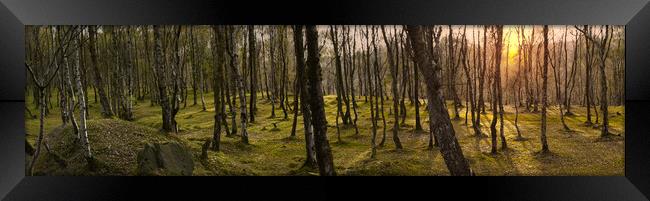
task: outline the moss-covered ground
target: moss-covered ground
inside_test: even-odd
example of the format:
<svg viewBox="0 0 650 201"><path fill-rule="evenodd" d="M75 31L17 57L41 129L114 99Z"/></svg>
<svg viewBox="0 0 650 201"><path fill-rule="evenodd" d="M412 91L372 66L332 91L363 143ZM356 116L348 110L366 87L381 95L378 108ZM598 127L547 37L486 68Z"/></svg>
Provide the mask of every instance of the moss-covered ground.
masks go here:
<svg viewBox="0 0 650 201"><path fill-rule="evenodd" d="M135 166L135 155L146 141L175 140L184 142L194 153L196 167L193 175L317 175L317 170L301 168L305 158L304 137L300 114L295 138L290 136L293 112L289 111L285 120L282 111L276 104L276 117L271 118L271 103L258 94L256 121L248 124L250 145L241 144L239 136L222 137L221 152L209 152L207 161L200 161L201 145L212 136L214 120L213 94L205 94L207 111L202 111L200 100L195 106L190 92L186 108L182 105L176 118L181 132L165 134L158 131L161 125L161 110L159 106L150 104L148 100L136 101L134 110L135 120L131 122L115 119L102 119L99 106L93 95L89 95L90 111L89 132L94 154L102 159L105 170L92 173L98 175L133 175ZM571 131L565 131L560 122L559 107L549 107L548 126L548 139L551 153L545 154L540 153L540 113L529 113L520 107L519 126L524 140L518 140L514 125L515 113L512 105L506 105L504 130L509 149L502 150L499 139L499 153L490 154L490 138L475 138L470 125L465 124L465 107L461 111L461 120L452 120L459 143L474 172L478 175L624 175L624 132L625 112L623 106L610 106L610 130L615 136L601 139L599 129L584 125L586 109L577 105L572 106L573 115L565 118ZM341 124L341 141L337 141L337 131L335 126L336 110L336 96L325 96L328 127L328 137L333 153L336 170L339 175L449 175L448 171L438 149L428 150L428 120L425 107L420 108L423 131L414 131L414 105L407 100L407 116L405 124L401 125L399 133L404 149L396 151L392 139L393 115L390 111L393 100L385 100L386 132L386 142L379 148L375 159L370 159L371 127L369 105L362 96L357 98L359 135L355 135L355 128ZM46 133L59 133L66 136L46 136L48 145L71 164L66 168L71 170L55 170L59 166L40 167L44 174L73 175L86 173L75 172L74 164L81 165L79 151L70 151L73 138L69 127L58 128L61 124L59 109L54 101L45 122ZM34 143L40 121L27 115L25 120L28 142ZM489 135L489 126L492 116L488 107L487 113L481 116L483 133ZM25 101L32 112L37 112L30 95ZM377 142L381 141L383 133L382 121L379 120ZM453 105L447 106L452 117ZM231 116L227 119L232 130ZM64 131L54 132L57 128Z"/></svg>

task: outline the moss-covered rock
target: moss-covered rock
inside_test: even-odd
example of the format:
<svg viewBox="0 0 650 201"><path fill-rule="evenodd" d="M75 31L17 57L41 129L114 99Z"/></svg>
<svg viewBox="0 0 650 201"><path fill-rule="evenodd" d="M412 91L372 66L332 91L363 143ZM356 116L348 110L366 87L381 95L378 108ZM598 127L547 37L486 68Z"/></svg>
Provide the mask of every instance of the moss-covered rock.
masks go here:
<svg viewBox="0 0 650 201"><path fill-rule="evenodd" d="M155 146L152 144L148 143L146 144L145 144L143 149L139 152L138 153L137 157L138 165L138 171L137 171L139 175L157 175L158 173L158 159Z"/></svg>
<svg viewBox="0 0 650 201"><path fill-rule="evenodd" d="M149 143L145 144L143 149L138 152L137 161L138 159L138 175L157 175L180 176L191 176L194 168L194 164L192 159L192 155L188 149L180 143L176 142L166 142L164 143L155 143L153 144Z"/></svg>

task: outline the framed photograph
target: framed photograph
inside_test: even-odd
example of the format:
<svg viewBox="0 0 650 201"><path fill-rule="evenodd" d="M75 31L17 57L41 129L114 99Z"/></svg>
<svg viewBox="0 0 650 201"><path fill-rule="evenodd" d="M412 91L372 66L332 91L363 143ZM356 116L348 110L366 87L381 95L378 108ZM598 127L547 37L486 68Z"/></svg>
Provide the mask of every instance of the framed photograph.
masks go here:
<svg viewBox="0 0 650 201"><path fill-rule="evenodd" d="M645 1L468 1L441 2L425 1L290 2L136 1L23 1L0 0L0 147L0 197L4 200L144 200L162 199L193 200L237 199L252 200L276 198L286 200L377 199L466 199L477 196L490 200L647 200L650 193L650 140L646 133L646 117L650 110L650 61L645 53L650 51L650 9Z"/></svg>

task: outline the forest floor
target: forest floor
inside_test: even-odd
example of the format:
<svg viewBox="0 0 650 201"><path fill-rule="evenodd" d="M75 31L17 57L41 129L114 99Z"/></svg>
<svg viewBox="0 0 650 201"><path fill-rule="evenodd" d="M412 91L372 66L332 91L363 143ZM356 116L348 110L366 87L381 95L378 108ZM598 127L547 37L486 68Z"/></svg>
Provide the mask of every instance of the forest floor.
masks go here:
<svg viewBox="0 0 650 201"><path fill-rule="evenodd" d="M610 138L601 138L599 129L584 124L586 117L586 108L575 105L571 107L574 115L566 117L566 122L571 131L565 131L560 122L559 107L550 107L548 117L548 142L551 152L546 154L540 153L540 137L541 113L525 112L525 108L519 108L519 126L524 140L518 140L514 124L515 110L511 105L506 105L504 130L508 146L506 150L501 150L501 139L498 140L499 150L497 154L490 154L491 145L489 137L476 138L471 127L465 124L465 108L461 108L459 120L452 120L455 132L464 154L476 175L571 175L594 176L624 176L624 133L625 111L623 106L610 106L610 132L615 135ZM295 137L290 137L293 113L288 110L286 120L282 110L276 104L276 117L271 118L271 104L259 94L255 122L248 124L250 145L241 144L239 136L227 137L223 134L220 152L209 151L208 161L200 161L201 145L212 137L214 120L213 94L205 94L207 111L202 111L201 100L195 106L190 93L186 107L182 106L176 118L181 132L173 134L173 139L182 141L190 147L195 156L195 166L194 175L318 175L318 170L301 168L305 157L304 133L300 114ZM406 122L400 127L399 136L403 146L403 150L396 150L392 139L393 115L390 111L392 100L385 100L386 138L383 146L378 147L376 159L370 159L371 124L369 106L362 97L358 97L357 104L359 135L355 135L354 127L341 124L341 141L337 140L336 117L336 96L325 96L329 143L332 149L335 167L338 175L450 175L438 148L428 150L428 117L424 104L420 108L423 131L414 131L415 118L414 105L406 100L407 114ZM124 123L129 127L119 128L122 124L101 120L100 107L91 93L89 97L90 111L89 132L97 131L104 135L111 135L110 130L121 133L120 138L138 133L156 133L161 126L161 108L156 105L152 106L148 100L138 101L134 107L135 121ZM62 125L59 109L53 101L53 107L45 120L46 134ZM25 122L28 141L33 144L38 133L39 119L30 117L26 111ZM127 160L135 160L135 151L142 148L141 143L123 142L123 146L136 146L122 151ZM485 114L481 115L482 131L487 137L490 133L491 112L488 107ZM111 149L111 141L116 138L107 138L104 144L90 144L103 150ZM384 130L381 118L378 122L377 143L381 142ZM34 115L38 115L32 99L30 95L25 102ZM130 169L111 173L116 174L130 174L135 171ZM455 113L451 102L448 106L450 117ZM90 133L91 143L96 140L98 134ZM232 129L231 116L228 116L229 129ZM127 161L128 167L133 167L134 161ZM241 119L237 113L237 122Z"/></svg>

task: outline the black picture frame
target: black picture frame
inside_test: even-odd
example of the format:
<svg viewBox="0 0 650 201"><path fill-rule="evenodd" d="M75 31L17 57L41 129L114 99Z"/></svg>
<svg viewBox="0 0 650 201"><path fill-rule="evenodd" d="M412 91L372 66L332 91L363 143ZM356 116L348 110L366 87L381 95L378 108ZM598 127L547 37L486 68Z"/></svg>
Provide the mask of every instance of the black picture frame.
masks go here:
<svg viewBox="0 0 650 201"><path fill-rule="evenodd" d="M443 2L406 0L398 1L381 0L351 1L336 0L317 2L284 2L210 1L108 0L96 1L74 0L0 0L0 197L4 200L146 200L177 198L181 200L196 200L204 195L209 201L232 197L247 200L278 198L286 200L313 200L361 198L365 199L390 198L409 200L420 196L430 199L460 199L476 197L482 200L647 200L650 195L650 138L646 124L650 110L650 49L650 7L647 0L622 1L618 0L549 0L545 1L523 0L459 0ZM626 25L626 48L625 89L626 103L625 176L611 177L568 176L562 177L340 177L335 178L315 177L101 177L25 176L24 127L25 86L26 74L24 64L24 25L92 25L175 24L508 24L597 24Z"/></svg>

